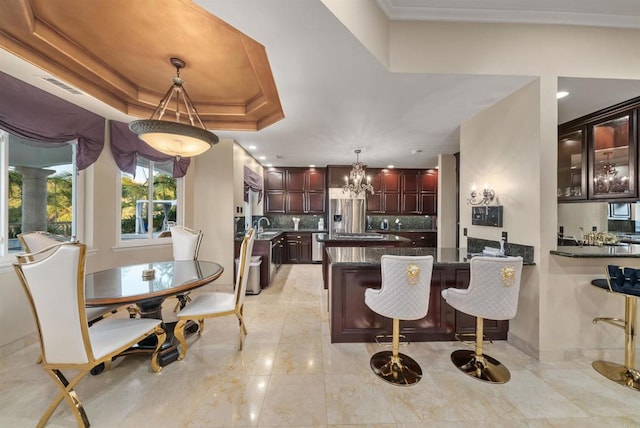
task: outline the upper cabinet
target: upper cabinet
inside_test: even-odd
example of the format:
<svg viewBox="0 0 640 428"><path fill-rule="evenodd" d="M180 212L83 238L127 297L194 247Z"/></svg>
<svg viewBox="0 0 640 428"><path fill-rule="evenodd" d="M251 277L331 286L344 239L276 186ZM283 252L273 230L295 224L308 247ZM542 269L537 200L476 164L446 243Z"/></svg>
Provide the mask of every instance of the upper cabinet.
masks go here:
<svg viewBox="0 0 640 428"><path fill-rule="evenodd" d="M559 126L558 133L559 138L558 145L557 197L559 202L598 200L632 200L638 197L638 178L636 173L638 162L638 137L637 120L640 97L594 113Z"/></svg>
<svg viewBox="0 0 640 428"><path fill-rule="evenodd" d="M265 175L265 213L274 214L325 214L325 174L324 169L312 168L270 168Z"/></svg>
<svg viewBox="0 0 640 428"><path fill-rule="evenodd" d="M402 214L414 214L433 215L437 214L437 169L424 170L404 169L373 169L366 172L371 176L371 183L374 188L374 194L367 194L367 213Z"/></svg>
<svg viewBox="0 0 640 428"><path fill-rule="evenodd" d="M573 130L568 130L565 134L559 135L558 154L558 188L557 192L558 200L579 200L587 198L587 188L586 184L587 176L587 149L584 128Z"/></svg>
<svg viewBox="0 0 640 428"><path fill-rule="evenodd" d="M636 150L635 137L630 131L634 115L634 112L625 112L619 116L601 121L590 126L591 144L590 151L593 161L590 166L589 173L589 180L591 184L589 192L589 198L594 199L632 198L637 196L636 188L635 161Z"/></svg>

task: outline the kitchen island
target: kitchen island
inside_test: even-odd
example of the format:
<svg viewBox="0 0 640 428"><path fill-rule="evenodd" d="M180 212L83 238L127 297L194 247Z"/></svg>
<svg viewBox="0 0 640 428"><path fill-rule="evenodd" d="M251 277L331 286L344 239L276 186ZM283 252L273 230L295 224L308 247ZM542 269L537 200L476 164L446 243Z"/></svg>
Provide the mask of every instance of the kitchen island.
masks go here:
<svg viewBox="0 0 640 428"><path fill-rule="evenodd" d="M326 250L329 248L340 247L366 247L370 246L383 247L397 247L410 245L411 239L388 233L386 234L371 232L365 233L342 233L331 235L327 233L318 234L317 241L323 244L322 267L324 289L328 288L329 261Z"/></svg>
<svg viewBox="0 0 640 428"><path fill-rule="evenodd" d="M374 342L377 334L391 334L393 321L374 312L364 303L364 293L367 288L381 288L381 272L380 261L383 254L402 255L434 255L434 264L432 276L429 307L427 315L420 320L402 321L400 334L405 335L409 341L448 341L455 340L455 334L473 333L475 329L475 317L456 311L443 300L441 290L451 287L462 288L468 287L470 277L469 256L466 249L458 248L372 247L350 247L330 247L325 250L329 263L328 281L330 334L332 343L349 342ZM484 320L484 335L491 340L506 340L509 321Z"/></svg>

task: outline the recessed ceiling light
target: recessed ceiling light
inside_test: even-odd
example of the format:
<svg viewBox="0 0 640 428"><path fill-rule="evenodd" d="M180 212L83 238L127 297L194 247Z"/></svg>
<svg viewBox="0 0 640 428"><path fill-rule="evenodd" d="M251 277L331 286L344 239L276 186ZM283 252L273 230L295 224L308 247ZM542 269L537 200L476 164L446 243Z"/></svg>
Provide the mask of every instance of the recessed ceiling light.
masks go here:
<svg viewBox="0 0 640 428"><path fill-rule="evenodd" d="M310 164L309 167L311 168L315 168L315 165L314 164Z"/></svg>
<svg viewBox="0 0 640 428"><path fill-rule="evenodd" d="M265 165L270 168L273 167L273 164L270 163L268 164Z"/></svg>
<svg viewBox="0 0 640 428"><path fill-rule="evenodd" d="M256 150L256 146L255 145L251 145L247 148L250 150Z"/></svg>
<svg viewBox="0 0 640 428"><path fill-rule="evenodd" d="M565 91L558 91L557 94L557 99L560 99L565 97L569 95L569 92Z"/></svg>
<svg viewBox="0 0 640 428"><path fill-rule="evenodd" d="M259 160L265 160L266 158L266 156L259 156Z"/></svg>
<svg viewBox="0 0 640 428"><path fill-rule="evenodd" d="M388 165L388 168L392 169L396 167L393 165Z"/></svg>

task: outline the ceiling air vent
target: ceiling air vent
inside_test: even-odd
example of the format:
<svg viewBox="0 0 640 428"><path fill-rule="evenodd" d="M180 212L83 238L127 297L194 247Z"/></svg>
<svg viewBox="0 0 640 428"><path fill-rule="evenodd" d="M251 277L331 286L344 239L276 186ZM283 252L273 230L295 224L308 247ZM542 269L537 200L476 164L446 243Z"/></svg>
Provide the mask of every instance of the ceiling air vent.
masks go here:
<svg viewBox="0 0 640 428"><path fill-rule="evenodd" d="M53 77L49 76L40 76L41 78L42 79L68 92L75 95L82 95L83 93L76 89L60 81Z"/></svg>

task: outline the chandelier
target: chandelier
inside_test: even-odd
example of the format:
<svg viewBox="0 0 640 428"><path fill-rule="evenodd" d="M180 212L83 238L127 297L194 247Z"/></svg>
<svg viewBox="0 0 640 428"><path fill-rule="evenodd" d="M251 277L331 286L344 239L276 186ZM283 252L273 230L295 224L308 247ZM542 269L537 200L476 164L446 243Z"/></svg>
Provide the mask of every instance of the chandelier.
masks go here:
<svg viewBox="0 0 640 428"><path fill-rule="evenodd" d="M186 91L183 86L183 81L180 77L180 70L186 66L185 62L179 58L170 58L170 63L176 68L177 76L172 78L173 83L162 99L149 119L133 121L129 125L130 130L137 134L142 140L158 151L177 157L189 157L196 156L205 152L218 142L219 138L214 134L206 129ZM163 120L166 109L175 96L175 121ZM185 112L189 120L190 124L181 123L181 104L183 104Z"/></svg>
<svg viewBox="0 0 640 428"><path fill-rule="evenodd" d="M345 184L343 188L343 192L350 192L355 195L358 195L359 193L368 191L373 194L374 190L372 185L370 183L370 177L366 177L366 183L365 180L365 172L363 164L359 160L360 149L355 149L356 158L356 162L352 164L352 169L348 177L345 176Z"/></svg>
<svg viewBox="0 0 640 428"><path fill-rule="evenodd" d="M595 174L594 181L596 193L600 193L627 192L629 187L629 180L628 176L618 176L618 171L615 163L610 162L610 157L614 152L604 152L605 160L599 169Z"/></svg>

